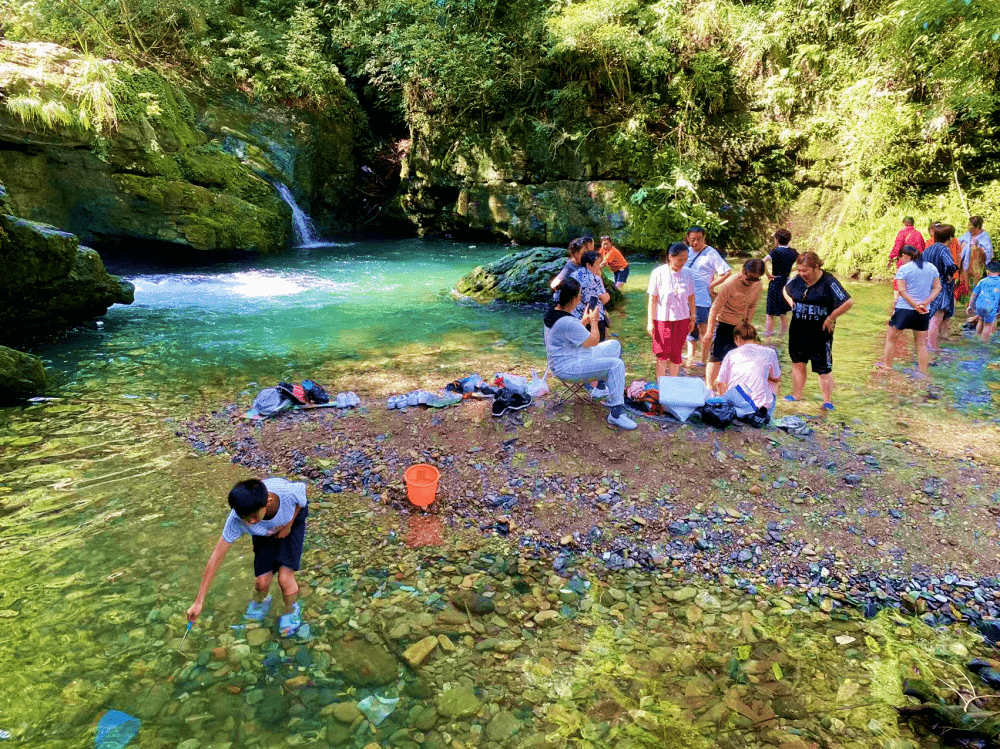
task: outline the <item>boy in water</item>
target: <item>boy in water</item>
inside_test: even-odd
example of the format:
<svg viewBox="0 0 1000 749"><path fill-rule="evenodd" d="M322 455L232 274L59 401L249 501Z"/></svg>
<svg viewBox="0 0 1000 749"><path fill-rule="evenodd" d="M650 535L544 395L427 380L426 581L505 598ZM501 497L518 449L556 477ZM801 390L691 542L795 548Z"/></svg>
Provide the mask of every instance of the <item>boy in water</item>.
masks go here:
<svg viewBox="0 0 1000 749"><path fill-rule="evenodd" d="M988 343L990 338L996 327L996 323L1000 301L1000 262L993 261L985 265L987 276L976 285L967 308L967 314L973 314L978 318L977 333L984 343Z"/></svg>
<svg viewBox="0 0 1000 749"><path fill-rule="evenodd" d="M187 612L188 620L192 622L201 614L205 598L214 577L231 545L244 534L252 536L254 556L255 592L244 616L249 621L261 621L268 612L273 598L268 594L276 571L284 600L284 613L278 621L281 636L292 636L301 626L300 608L297 602L298 588L294 573L299 569L303 545L308 505L305 483L292 483L280 478L268 478L263 480L250 479L237 483L229 493L228 502L231 509L220 537L207 563L196 599Z"/></svg>

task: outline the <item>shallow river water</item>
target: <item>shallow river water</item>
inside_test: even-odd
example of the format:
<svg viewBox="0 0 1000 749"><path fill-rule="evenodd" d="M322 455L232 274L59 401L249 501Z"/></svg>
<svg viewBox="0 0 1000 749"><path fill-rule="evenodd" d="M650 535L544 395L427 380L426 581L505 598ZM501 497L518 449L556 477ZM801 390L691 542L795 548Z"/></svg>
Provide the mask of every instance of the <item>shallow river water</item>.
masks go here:
<svg viewBox="0 0 1000 749"><path fill-rule="evenodd" d="M172 421L211 409L278 380L301 380L334 361L341 376L331 389L356 390L364 399L373 381L351 379L352 362L369 373L371 360L380 360L380 396L411 358L438 368L426 375L440 385L465 374L464 363L492 349L507 362L544 367L538 309L489 307L454 301L448 290L462 274L505 253L505 248L402 241L317 248L254 262L161 269L119 263L111 268L136 283L136 304L111 309L99 327L80 330L40 350L54 379L53 399L0 412L0 634L0 729L31 746L72 747L90 745L100 711L117 707L140 715L160 740L139 745L171 746L196 736L196 745L322 743L315 733L275 731L268 739L249 738L233 727L246 705L246 693L219 697L216 710L207 717L183 706L199 685L195 664L176 652L183 619L224 516L223 498L235 475L224 461L195 455L173 432ZM869 421L902 406L871 380L891 293L885 286L849 284L857 305L838 327L835 351L838 416ZM906 408L950 410L949 418L995 420L998 383L995 354L966 340L950 345L955 355L934 372L942 402L904 404ZM623 342L630 376L652 376L652 360L645 332L645 286L652 264L634 263L624 311L613 314L613 329ZM245 601L244 586L225 586L248 565L249 549L232 552L213 588L211 620L238 622ZM819 403L815 378L810 378L802 411L815 415ZM160 701L167 680L183 685L169 692L178 709L166 709Z"/></svg>

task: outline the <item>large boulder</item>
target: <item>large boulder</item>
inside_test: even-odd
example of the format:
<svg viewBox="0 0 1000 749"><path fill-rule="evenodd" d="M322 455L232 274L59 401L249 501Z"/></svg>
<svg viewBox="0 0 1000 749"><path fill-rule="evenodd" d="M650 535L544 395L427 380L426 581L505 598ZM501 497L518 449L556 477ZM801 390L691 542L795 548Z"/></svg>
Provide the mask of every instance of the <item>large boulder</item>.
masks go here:
<svg viewBox="0 0 1000 749"><path fill-rule="evenodd" d="M229 250L278 251L290 245L293 213L271 183L284 182L298 199L342 218L352 215L354 131L358 104L345 89L345 104L335 118L255 105L234 94L196 101L197 108L183 91L151 70L138 70L110 61L99 61L105 76L115 80L116 116L96 123L72 93L83 76L85 58L56 44L0 42L0 156L0 172L21 216L71 231L87 243L155 240L157 248L172 243L206 251Z"/></svg>
<svg viewBox="0 0 1000 749"><path fill-rule="evenodd" d="M512 303L546 303L552 301L552 292L549 284L554 276L558 274L567 261L566 249L551 247L537 247L508 254L498 260L484 266L479 266L456 283L455 292L480 302L498 301ZM613 279L605 269L604 276L605 287L611 295L611 300L606 307L611 308L622 299L622 294L614 285Z"/></svg>
<svg viewBox="0 0 1000 749"><path fill-rule="evenodd" d="M0 342L15 343L37 336L61 331L103 314L115 303L132 303L134 290L130 283L106 272L100 257L94 250L79 246L79 240L73 235L50 226L7 215L0 215L0 259L4 272L0 277Z"/></svg>
<svg viewBox="0 0 1000 749"><path fill-rule="evenodd" d="M2 346L0 346L0 403L7 403L37 395L44 391L47 383L42 361L39 357Z"/></svg>

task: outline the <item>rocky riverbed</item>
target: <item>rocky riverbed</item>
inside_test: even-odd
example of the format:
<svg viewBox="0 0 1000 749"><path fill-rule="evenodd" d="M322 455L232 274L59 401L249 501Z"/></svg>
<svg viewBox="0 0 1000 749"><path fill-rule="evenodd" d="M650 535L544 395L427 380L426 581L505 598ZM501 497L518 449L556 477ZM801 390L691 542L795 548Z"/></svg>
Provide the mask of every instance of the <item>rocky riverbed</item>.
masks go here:
<svg viewBox="0 0 1000 749"><path fill-rule="evenodd" d="M846 424L815 419L793 432L645 422L635 434L612 433L594 407L534 408L495 420L486 401L468 401L450 409L393 411L367 397L359 410L301 412L258 424L242 420L243 400L205 417L176 424L176 431L200 452L224 455L254 472L307 478L313 509L305 560L307 640L277 641L269 629L243 631L207 618L189 645L200 654L179 679L232 692L252 743L274 731L293 744L316 740L332 745L455 746L640 746L651 737L696 746L932 746L937 739L896 719L906 676L942 685L977 679L963 667L971 655L990 656L981 636L1000 607L1000 581L993 577L999 501L995 469L981 460L947 458L899 439L871 440ZM443 473L438 498L427 513L408 505L402 471L417 461L435 464ZM184 620L173 611L164 634L179 639ZM992 691L977 681L972 696Z"/></svg>

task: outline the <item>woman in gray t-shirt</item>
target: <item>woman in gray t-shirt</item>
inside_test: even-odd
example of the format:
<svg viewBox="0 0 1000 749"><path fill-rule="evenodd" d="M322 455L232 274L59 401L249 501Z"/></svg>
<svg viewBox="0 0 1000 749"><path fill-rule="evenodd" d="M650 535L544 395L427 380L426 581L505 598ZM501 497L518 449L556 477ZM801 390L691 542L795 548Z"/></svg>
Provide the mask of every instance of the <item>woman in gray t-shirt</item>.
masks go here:
<svg viewBox="0 0 1000 749"><path fill-rule="evenodd" d="M903 331L907 329L913 330L919 369L925 376L928 372L929 362L927 338L930 319L929 306L941 290L941 283L938 269L932 264L923 260L922 252L910 245L905 245L900 252L901 263L895 276L899 296L892 316L889 320L883 359L875 365L891 369L897 342Z"/></svg>
<svg viewBox="0 0 1000 749"><path fill-rule="evenodd" d="M600 313L595 307L584 312L582 320L573 316L572 312L581 301L580 283L569 277L560 286L558 303L551 308L544 318L543 332L549 367L556 377L567 382L588 382L599 379L598 385L591 393L593 397L606 399L604 405L612 409L607 420L609 424L624 429L635 429L638 425L624 413L625 366L621 358L621 344L616 340L601 342L597 321ZM592 329L585 328L589 323Z"/></svg>

